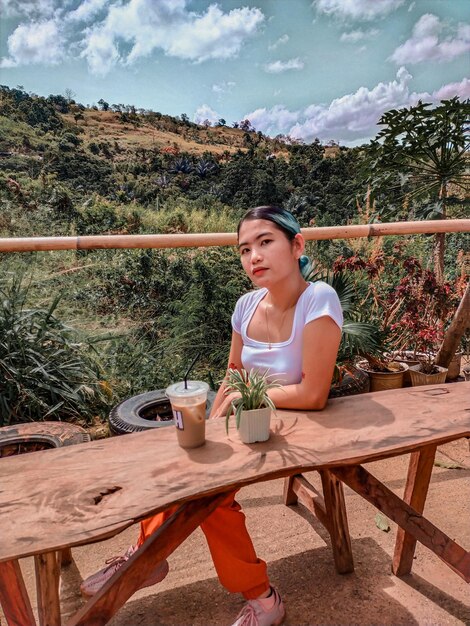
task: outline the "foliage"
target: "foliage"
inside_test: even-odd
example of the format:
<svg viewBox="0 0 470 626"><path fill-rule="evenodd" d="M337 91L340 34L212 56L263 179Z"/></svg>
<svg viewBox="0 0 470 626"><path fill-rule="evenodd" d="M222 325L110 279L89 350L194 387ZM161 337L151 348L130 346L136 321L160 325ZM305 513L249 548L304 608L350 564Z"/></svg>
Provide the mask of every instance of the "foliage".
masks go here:
<svg viewBox="0 0 470 626"><path fill-rule="evenodd" d="M439 284L433 271L424 269L416 258L410 257L402 264L406 272L388 298L390 308L396 321L390 320L391 337L396 351L412 350L414 355L418 354L420 359L424 361L424 368L431 366L434 361L434 357L442 342L445 328L458 304L459 300L457 293L450 283Z"/></svg>
<svg viewBox="0 0 470 626"><path fill-rule="evenodd" d="M280 383L274 380L270 380L269 375L256 370L247 371L243 369L229 369L225 382L226 386L224 394L228 395L234 391L242 395L233 399L228 407L226 417L226 429L228 434L229 417L233 413L235 416L237 430L239 427L242 412L261 408L268 407L275 411L275 406L267 392L271 389L281 387Z"/></svg>
<svg viewBox="0 0 470 626"><path fill-rule="evenodd" d="M452 183L456 188L468 193L469 177L466 167L470 139L469 132L470 100L461 103L457 97L443 102L435 108L430 108L430 104L420 103L412 107L388 111L381 117L379 124L384 126L371 145L373 186L396 184L395 174L399 174L401 185L409 184L409 197L433 198L441 201L442 205L441 214L445 214L445 201L449 193L449 187Z"/></svg>
<svg viewBox="0 0 470 626"><path fill-rule="evenodd" d="M61 322L54 314L61 296L56 296L48 309L36 308L27 308L26 303L29 287L23 275L3 279L0 284L0 367L2 371L2 381L0 385L0 425L16 422L51 419L91 420L95 412L103 409L105 402L101 372L96 360L91 357L89 345L79 339L76 333Z"/></svg>
<svg viewBox="0 0 470 626"><path fill-rule="evenodd" d="M403 201L407 207L411 200L414 219L445 219L449 213L456 217L462 216L470 188L470 176L468 170L468 152L470 144L470 100L460 102L456 97L433 108L421 102L415 106L386 112L378 123L384 126L371 145L369 162L371 173L369 181L374 191L386 188L389 192L401 189ZM445 235L435 234L435 269L440 283L444 278ZM396 218L402 214L402 205L398 203L385 208L380 206L380 218L385 219Z"/></svg>

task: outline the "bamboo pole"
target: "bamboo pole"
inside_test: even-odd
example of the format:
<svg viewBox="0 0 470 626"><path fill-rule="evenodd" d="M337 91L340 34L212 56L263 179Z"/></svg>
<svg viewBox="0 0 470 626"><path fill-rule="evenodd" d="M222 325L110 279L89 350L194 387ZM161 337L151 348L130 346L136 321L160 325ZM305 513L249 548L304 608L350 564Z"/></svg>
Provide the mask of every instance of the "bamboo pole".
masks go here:
<svg viewBox="0 0 470 626"><path fill-rule="evenodd" d="M37 251L142 248L176 248L195 247L232 246L237 244L237 238L235 233L196 233L191 234L102 235L90 236L7 238L0 238L0 252L16 252ZM458 232L470 232L470 219L460 219L458 220L437 220L406 222L376 223L361 225L352 225L301 229L306 240L318 240L347 239L396 235L445 233Z"/></svg>

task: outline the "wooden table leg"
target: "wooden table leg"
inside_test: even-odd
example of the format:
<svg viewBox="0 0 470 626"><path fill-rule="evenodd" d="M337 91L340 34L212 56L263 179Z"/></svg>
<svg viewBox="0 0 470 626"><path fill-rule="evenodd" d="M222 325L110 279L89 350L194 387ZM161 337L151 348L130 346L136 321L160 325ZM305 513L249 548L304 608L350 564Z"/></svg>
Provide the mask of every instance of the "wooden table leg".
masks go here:
<svg viewBox="0 0 470 626"><path fill-rule="evenodd" d="M297 495L293 489L294 480L297 476L295 475L286 477L284 480L283 493L283 503L287 506L291 506L297 504L298 500Z"/></svg>
<svg viewBox="0 0 470 626"><path fill-rule="evenodd" d="M60 567L67 566L71 564L73 559L72 555L72 551L71 548L63 548L62 550L58 551L58 556Z"/></svg>
<svg viewBox="0 0 470 626"><path fill-rule="evenodd" d="M206 518L227 496L226 492L190 501L185 503L172 514L158 530L151 535L145 542L96 594L67 622L67 626L104 626L124 604L140 587L154 567L156 563L168 557Z"/></svg>
<svg viewBox="0 0 470 626"><path fill-rule="evenodd" d="M36 626L36 623L29 598L26 589L18 560L13 560L0 563L0 601L8 626Z"/></svg>
<svg viewBox="0 0 470 626"><path fill-rule="evenodd" d="M335 565L338 573L343 574L354 572L354 565L344 497L343 487L341 481L328 470L321 470L320 473L322 484L328 523L327 527L330 534Z"/></svg>
<svg viewBox="0 0 470 626"><path fill-rule="evenodd" d="M351 573L354 569L354 565L342 484L329 470L320 470L323 490L323 498L302 474L287 477L284 482L283 502L288 506L294 505L298 502L307 508L317 518L330 534L335 565L337 572L341 574Z"/></svg>
<svg viewBox="0 0 470 626"><path fill-rule="evenodd" d="M61 626L60 604L59 593L60 568L55 551L34 556L35 565L36 579L37 597L39 620L40 626Z"/></svg>
<svg viewBox="0 0 470 626"><path fill-rule="evenodd" d="M354 466L333 467L330 471L356 492L386 515L429 549L446 563L449 567L466 581L470 583L470 552L459 545L417 511L401 499L360 465Z"/></svg>
<svg viewBox="0 0 470 626"><path fill-rule="evenodd" d="M407 478L403 500L419 513L423 512L431 477L437 446L429 446L411 454ZM395 575L400 576L407 574L411 572L416 545L416 538L402 528L398 527L397 535L393 560L392 565L392 570Z"/></svg>

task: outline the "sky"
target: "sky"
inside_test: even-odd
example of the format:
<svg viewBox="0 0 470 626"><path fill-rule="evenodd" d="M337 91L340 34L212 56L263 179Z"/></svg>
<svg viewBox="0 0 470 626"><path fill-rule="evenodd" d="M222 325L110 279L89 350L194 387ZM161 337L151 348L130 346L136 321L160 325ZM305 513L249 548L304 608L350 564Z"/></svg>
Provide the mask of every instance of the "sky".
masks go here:
<svg viewBox="0 0 470 626"><path fill-rule="evenodd" d="M358 145L374 137L381 128L376 125L383 111L412 105L421 100L433 103L455 96L470 98L470 0L243 0L222 0L217 3L204 0L0 0L0 83L11 87L22 86L26 91L45 96L72 90L77 101L90 106L102 98L110 104L128 104L172 115L186 114L196 122L225 120L228 124L248 118L256 129L272 136L283 134L308 143L318 137L322 142L335 141L343 145Z"/></svg>

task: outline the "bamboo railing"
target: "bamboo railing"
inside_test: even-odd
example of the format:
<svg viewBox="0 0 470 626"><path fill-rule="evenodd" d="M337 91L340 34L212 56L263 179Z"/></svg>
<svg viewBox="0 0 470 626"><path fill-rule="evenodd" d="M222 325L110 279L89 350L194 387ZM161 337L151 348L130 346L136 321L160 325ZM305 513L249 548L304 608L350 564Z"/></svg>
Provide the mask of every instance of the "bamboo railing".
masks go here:
<svg viewBox="0 0 470 626"><path fill-rule="evenodd" d="M90 236L45 237L10 238L0 238L0 252L13 252L67 250L154 248L176 248L195 247L232 246L237 244L237 238L235 233L197 233L191 234L102 235ZM397 235L463 232L470 232L470 219L458 219L456 220L436 220L407 222L375 223L369 224L311 228L301 229L306 240L319 240L346 239Z"/></svg>

